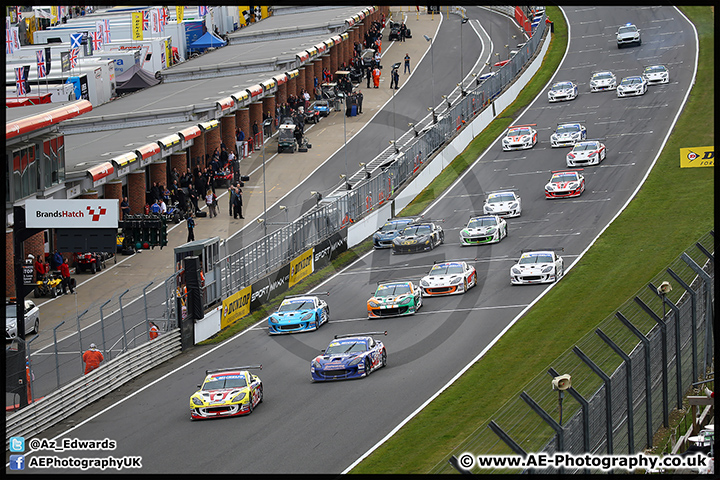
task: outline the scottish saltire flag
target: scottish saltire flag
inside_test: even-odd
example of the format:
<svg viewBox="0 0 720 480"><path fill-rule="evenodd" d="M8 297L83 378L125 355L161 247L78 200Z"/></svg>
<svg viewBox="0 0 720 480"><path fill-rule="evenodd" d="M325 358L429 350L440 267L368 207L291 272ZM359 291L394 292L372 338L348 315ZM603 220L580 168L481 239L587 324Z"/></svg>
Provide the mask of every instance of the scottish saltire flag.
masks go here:
<svg viewBox="0 0 720 480"><path fill-rule="evenodd" d="M142 17L142 30L145 31L150 29L150 12L146 10L142 12L143 16Z"/></svg>
<svg viewBox="0 0 720 480"><path fill-rule="evenodd" d="M109 19L104 19L103 21L102 19L103 25L103 43L108 45L111 41L110 36Z"/></svg>
<svg viewBox="0 0 720 480"><path fill-rule="evenodd" d="M30 91L30 87L27 81L27 74L29 71L30 66L24 66L20 67L15 67L16 83L16 90L18 95L27 95Z"/></svg>
<svg viewBox="0 0 720 480"><path fill-rule="evenodd" d="M77 49L81 48L82 34L83 33L73 33L71 34L70 35L70 48L73 49L77 48Z"/></svg>
<svg viewBox="0 0 720 480"><path fill-rule="evenodd" d="M102 50L103 45L102 32L95 31L91 33L93 49L94 50Z"/></svg>
<svg viewBox="0 0 720 480"><path fill-rule="evenodd" d="M73 48L69 50L69 55L70 67L72 68L76 68L78 63L78 60L79 48Z"/></svg>
<svg viewBox="0 0 720 480"><path fill-rule="evenodd" d="M38 78L43 78L47 76L47 73L45 61L45 55L44 50L40 50L36 52L37 60L37 64Z"/></svg>
<svg viewBox="0 0 720 480"><path fill-rule="evenodd" d="M203 16L209 13L209 7L205 6L199 6L198 9L199 16Z"/></svg>

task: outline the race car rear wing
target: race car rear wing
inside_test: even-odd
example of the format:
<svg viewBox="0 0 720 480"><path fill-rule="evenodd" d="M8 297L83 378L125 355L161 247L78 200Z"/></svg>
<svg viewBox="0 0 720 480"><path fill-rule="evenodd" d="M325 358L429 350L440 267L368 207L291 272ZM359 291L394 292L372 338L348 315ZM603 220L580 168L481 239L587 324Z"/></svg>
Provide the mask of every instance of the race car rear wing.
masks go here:
<svg viewBox="0 0 720 480"><path fill-rule="evenodd" d="M486 192L485 191L486 196L492 194L513 191L511 192L516 192L519 190L515 187L513 186L511 187L503 188Z"/></svg>
<svg viewBox="0 0 720 480"><path fill-rule="evenodd" d="M229 371L235 371L253 369L262 369L262 365L254 365L250 366L245 366L230 368L225 368L209 370L206 370L206 375L213 373L217 373Z"/></svg>
<svg viewBox="0 0 720 480"><path fill-rule="evenodd" d="M512 125L508 127L508 130L513 128L528 127L532 126L536 126L538 124L526 124L524 125Z"/></svg>
<svg viewBox="0 0 720 480"><path fill-rule="evenodd" d="M334 337L335 339L360 336L382 335L386 335L389 333L386 331L383 332L373 332L359 333L349 334L335 335Z"/></svg>
<svg viewBox="0 0 720 480"><path fill-rule="evenodd" d="M522 254L523 253L537 251L553 251L557 252L558 251L563 251L564 253L564 247L553 247L551 248L531 248L521 249L520 253Z"/></svg>
<svg viewBox="0 0 720 480"><path fill-rule="evenodd" d="M578 169L565 169L563 170L551 171L552 174L566 172L575 172L582 171L585 169L581 168L576 168Z"/></svg>
<svg viewBox="0 0 720 480"><path fill-rule="evenodd" d="M284 297L284 299L315 296L320 295L325 295L329 296L329 292L314 292L316 293L308 294L302 294L288 295Z"/></svg>

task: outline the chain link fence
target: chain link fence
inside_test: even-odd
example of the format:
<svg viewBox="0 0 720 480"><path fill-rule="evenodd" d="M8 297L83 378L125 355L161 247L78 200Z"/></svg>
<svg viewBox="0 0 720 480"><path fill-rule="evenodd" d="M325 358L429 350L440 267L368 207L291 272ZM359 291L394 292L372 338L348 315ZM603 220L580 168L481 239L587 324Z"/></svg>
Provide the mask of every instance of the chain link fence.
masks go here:
<svg viewBox="0 0 720 480"><path fill-rule="evenodd" d="M653 446L653 434L662 426L667 426L670 411L682 407L683 397L694 382L702 378L713 368L714 270L714 236L712 232L704 236L618 309L551 364L548 370L540 373L522 389L522 393L508 402L432 469L430 473L457 473L448 461L465 453L477 455L521 455L532 452L565 452L575 455L586 453L623 455L636 453ZM572 375L572 388L566 391L562 401L558 391L551 388L553 377L565 374ZM471 473L517 473L521 471L480 469L476 466ZM552 469L537 469L532 473L588 473L580 469L562 472ZM658 294L658 288L667 280L673 289L665 295Z"/></svg>

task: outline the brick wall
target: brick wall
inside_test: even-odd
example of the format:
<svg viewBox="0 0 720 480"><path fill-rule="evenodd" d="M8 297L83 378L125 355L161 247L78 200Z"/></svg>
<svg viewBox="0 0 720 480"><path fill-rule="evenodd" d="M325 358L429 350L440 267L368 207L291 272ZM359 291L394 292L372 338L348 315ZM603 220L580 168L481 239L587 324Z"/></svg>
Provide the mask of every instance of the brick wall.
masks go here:
<svg viewBox="0 0 720 480"><path fill-rule="evenodd" d="M133 172L128 175L128 200L132 214L139 214L144 213L144 207L146 203L146 195L145 172L146 171L142 170L141 171Z"/></svg>

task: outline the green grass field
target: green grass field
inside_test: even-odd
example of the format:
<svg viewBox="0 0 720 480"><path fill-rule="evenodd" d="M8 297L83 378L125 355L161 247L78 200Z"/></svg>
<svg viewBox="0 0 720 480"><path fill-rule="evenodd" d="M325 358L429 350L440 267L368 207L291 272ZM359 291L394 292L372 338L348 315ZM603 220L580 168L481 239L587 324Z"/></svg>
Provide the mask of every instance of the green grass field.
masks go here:
<svg viewBox="0 0 720 480"><path fill-rule="evenodd" d="M701 236L714 228L714 168L679 168L679 147L714 145L714 14L711 7L682 7L683 11L696 26L700 40L700 54L697 80L684 111L652 172L636 197L567 276L510 329L490 351L457 381L390 439L356 467L351 473L427 473L479 426L485 423L508 399L517 395L522 387L625 301ZM547 7L548 15L555 23L555 36L546 57L545 79L535 78L523 94L502 116L508 118L499 126L491 126L457 159L468 165L510 124L514 115L536 95L556 68L565 48L567 29L557 8ZM434 190L423 193L405 213L422 211L442 189L435 181ZM450 165L443 174L443 189L450 185L464 167ZM567 316L567 311L580 312L572 316Z"/></svg>

